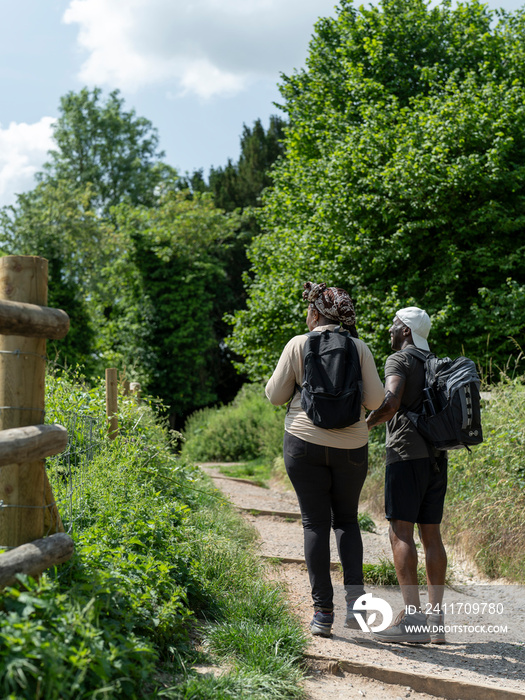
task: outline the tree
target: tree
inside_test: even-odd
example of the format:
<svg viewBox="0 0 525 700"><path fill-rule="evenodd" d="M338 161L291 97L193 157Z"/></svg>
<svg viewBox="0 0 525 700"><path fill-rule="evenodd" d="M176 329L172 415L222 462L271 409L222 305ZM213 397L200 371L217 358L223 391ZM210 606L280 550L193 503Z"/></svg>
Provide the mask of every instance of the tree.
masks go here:
<svg viewBox="0 0 525 700"><path fill-rule="evenodd" d="M525 208L525 84L524 62L525 14L493 13L476 0L451 8L450 1L433 8L422 0L384 0L375 7L355 9L343 0L335 17L318 21L305 70L283 79L281 90L289 120L285 140L285 154L273 169L274 186L265 193L261 217L264 234L255 239L248 253L250 263L247 309L238 311L230 320L234 327L229 347L246 357L244 368L254 380L267 377L289 335L304 329L304 310L300 300L303 281L314 279L348 288L356 299L359 330L380 361L388 352L387 330L396 308L414 303L423 307L433 316L433 347L437 352L460 353L463 348L482 364L486 358L488 335L490 356L503 364L513 349L509 334L522 344L525 330L525 243L523 235Z"/></svg>
<svg viewBox="0 0 525 700"><path fill-rule="evenodd" d="M45 180L63 180L78 188L91 184L93 199L93 209L107 216L110 207L126 200L133 204L153 205L156 199L156 189L164 178L166 166L161 165L160 160L164 154L158 150L158 133L149 120L137 116L134 110L126 111L118 90L111 92L104 102L101 98L102 92L98 87L91 90L84 88L79 93L70 92L60 99L60 115L54 127L54 140L57 147L50 152L50 161L46 165L41 178Z"/></svg>
<svg viewBox="0 0 525 700"><path fill-rule="evenodd" d="M113 301L111 307L106 309L108 337L106 356L132 369L139 365L151 393L162 398L169 408L173 425L181 425L181 418L190 411L217 401L227 357L221 342L224 335L222 317L232 306L233 295L229 261L238 225L238 215L225 213L214 206L211 195L170 190L165 192L157 207L132 207L124 203L114 211L120 243L121 257L114 267L111 285ZM228 387L231 399L240 386L238 381Z"/></svg>
<svg viewBox="0 0 525 700"><path fill-rule="evenodd" d="M93 354L97 322L87 290L93 293L100 283L98 271L104 259L112 256L108 243L107 228L91 210L92 193L90 186L75 188L67 181L56 180L52 183L42 181L34 190L18 196L17 206L5 207L0 213L0 225L1 237L0 254L19 255L37 255L48 259L48 306L64 309L71 318L71 328L65 339L48 343L48 355L52 358L55 351L59 364L82 365L89 374L97 369Z"/></svg>
<svg viewBox="0 0 525 700"><path fill-rule="evenodd" d="M65 309L72 319L71 329L66 339L53 343L62 363L83 365L88 376L102 370L110 354L108 311L112 304L113 265L122 259L119 237L111 217L112 208L125 201L132 206L156 206L163 191L172 189L176 180L175 170L159 161L157 132L149 121L124 108L124 102L115 90L103 101L101 90L85 88L78 93L70 92L60 100L60 116L54 128L55 149L51 151L34 190L19 196L16 206L4 208L0 215L3 253L41 255L49 260L49 304ZM133 330L139 338L144 331L136 325ZM122 333L129 332L129 326L122 326Z"/></svg>
<svg viewBox="0 0 525 700"><path fill-rule="evenodd" d="M262 193L272 182L272 168L283 152L283 142L286 124L282 118L275 115L270 117L268 128L266 132L260 119L256 120L251 128L244 124L241 139L241 153L239 159L235 164L231 158L224 167L210 169L208 184L205 180L202 169L194 171L192 175L180 179L177 186L182 190L187 189L194 193L211 192L216 206L227 212L240 211L239 226L229 252L229 271L233 294L231 306L227 310L230 314L233 310L245 308L246 294L243 282L243 278L249 266L246 251L252 240L261 230L257 220L257 215L261 202ZM237 386L239 377L235 369L232 365L228 375L224 377L224 386ZM228 334L228 326L224 324L223 337ZM220 400L226 400L226 396L221 391ZM232 359L240 360L232 354Z"/></svg>
<svg viewBox="0 0 525 700"><path fill-rule="evenodd" d="M146 391L161 397L178 425L185 414L207 404L233 399L243 380L232 367L232 353L222 341L229 329L222 317L242 304L244 292L240 278L246 267L245 248L252 235L250 206L268 180L254 170L265 167L278 150L279 121L272 120L268 135L259 123L244 132L245 151L240 181L235 167L236 186L243 181L245 192L228 213L217 207L200 171L195 172L188 183L181 180L173 169L159 161L157 133L149 121L126 109L116 90L103 100L99 88L67 94L61 101L61 113L54 131L55 146L34 190L18 197L17 205L0 211L1 253L42 255L50 261L50 303L67 311L73 322L67 339L56 343L61 364L82 364L89 378L112 364L125 369L129 378L140 380Z"/></svg>
<svg viewBox="0 0 525 700"><path fill-rule="evenodd" d="M279 117L274 115L270 117L269 128L265 131L260 119L256 120L252 128L243 125L243 133L241 137L241 152L238 163L234 164L230 158L224 168L211 169L209 177L209 187L214 196L216 205L227 211L231 211L236 208L254 207L260 205L260 197L264 189L271 184L271 168L282 153L282 143L284 136L285 122Z"/></svg>

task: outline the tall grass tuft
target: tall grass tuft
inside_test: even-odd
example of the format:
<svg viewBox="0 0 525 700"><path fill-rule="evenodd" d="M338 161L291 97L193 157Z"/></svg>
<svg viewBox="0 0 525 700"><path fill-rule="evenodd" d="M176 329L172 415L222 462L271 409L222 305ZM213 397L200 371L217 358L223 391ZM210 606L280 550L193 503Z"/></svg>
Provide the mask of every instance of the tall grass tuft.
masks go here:
<svg viewBox="0 0 525 700"><path fill-rule="evenodd" d="M525 582L525 385L521 379L504 380L491 388L491 400L485 403L482 414L484 442L473 450L472 455L462 450L453 451L449 459L449 485L445 515L445 532L448 538L455 541L476 563L484 574L492 578L505 577L516 582Z"/></svg>

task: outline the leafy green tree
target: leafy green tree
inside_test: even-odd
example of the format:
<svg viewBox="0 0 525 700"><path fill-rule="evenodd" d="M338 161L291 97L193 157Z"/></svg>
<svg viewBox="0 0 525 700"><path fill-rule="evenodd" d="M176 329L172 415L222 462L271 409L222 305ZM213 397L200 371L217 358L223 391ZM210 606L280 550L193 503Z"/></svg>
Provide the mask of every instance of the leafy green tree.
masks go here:
<svg viewBox="0 0 525 700"><path fill-rule="evenodd" d="M149 391L162 398L169 407L172 423L180 425L181 417L188 412L217 401L224 370L226 351L221 342L224 332L222 317L227 310L232 308L232 287L234 283L230 275L230 254L238 227L238 215L225 213L214 206L211 195L170 190L165 192L157 207L132 207L124 203L114 211L122 255L112 279L113 301L111 308L106 308L107 331L114 342L105 355L129 367L136 366L139 358L140 370L145 372ZM228 389L234 395L239 387L238 381Z"/></svg>
<svg viewBox="0 0 525 700"><path fill-rule="evenodd" d="M241 154L236 165L230 159L224 168L211 169L209 177L209 186L214 195L216 205L229 212L238 207L245 208L259 205L262 191L271 184L271 168L282 153L282 142L284 137L285 121L273 114L270 118L268 130L266 132L260 119L256 120L251 129L244 124L241 139Z"/></svg>
<svg viewBox="0 0 525 700"><path fill-rule="evenodd" d="M252 240L260 231L256 213L261 203L262 192L272 183L271 174L272 168L283 152L283 143L286 123L283 119L275 115L270 117L269 125L266 131L258 118L251 128L244 125L241 140L241 153L238 161L228 160L226 166L210 169L208 183L204 178L202 169L194 171L192 175L179 180L178 185L179 189L188 189L195 193L212 192L216 206L228 212L240 211L239 226L230 248L228 268L233 294L228 312L246 307L246 295L243 279L249 266L246 251ZM240 358L225 347L224 349L229 359L224 365L225 374L221 383L223 388L219 395L222 401L231 400L234 395L229 393L229 387L239 385L239 376L230 360L238 366ZM228 326L223 323L222 338L228 334Z"/></svg>
<svg viewBox="0 0 525 700"><path fill-rule="evenodd" d="M273 171L274 186L266 192L260 219L264 233L255 239L248 253L251 265L247 286L247 308L232 316L233 332L229 347L246 357L244 368L254 380L267 377L289 335L304 330L304 306L300 301L303 282L310 278L346 287L355 297L360 334L370 343L379 361L388 353L387 330L396 308L414 303L427 309L433 318L432 347L441 354L466 352L484 364L488 352L498 364L504 363L514 347L509 335L523 346L525 323L525 138L525 42L525 13L495 13L476 0L451 7L450 1L434 7L421 0L383 0L376 7L354 9L349 1L341 0L336 16L318 22L305 69L283 79L281 90L288 119L284 154Z"/></svg>
<svg viewBox="0 0 525 700"><path fill-rule="evenodd" d="M50 151L50 161L45 165L43 179L68 181L74 187L84 187L89 183L92 189L94 209L107 215L110 207L126 200L134 204L153 205L156 199L156 189L165 177L166 166L161 165L160 160L164 154L158 150L158 133L149 120L137 116L134 110L126 111L118 90L112 91L104 101L100 88L83 88L79 93L70 92L60 99L60 115L54 127L54 140L57 147Z"/></svg>
<svg viewBox="0 0 525 700"><path fill-rule="evenodd" d="M246 266L244 251L250 236L242 215L217 208L200 170L192 175L191 192L184 191L175 170L159 161L157 133L149 121L126 109L117 91L104 100L99 89L67 94L61 101L61 114L54 131L55 146L34 190L18 197L17 205L0 211L0 253L41 255L49 260L49 304L67 310L73 323L65 341L57 341L50 355L57 351L61 364L82 364L88 376L94 376L110 365L126 368L128 378L141 380L146 390L163 398L175 423L194 408L234 397L243 379L231 367L231 353L222 340L227 333L224 314L235 309L243 293L241 275Z"/></svg>
<svg viewBox="0 0 525 700"><path fill-rule="evenodd" d="M97 324L92 295L100 284L99 268L111 255L108 236L108 228L91 209L92 193L90 186L74 188L68 180L57 180L52 183L42 182L32 191L18 196L17 206L6 207L0 211L0 254L19 255L37 255L48 259L48 305L66 311L71 319L70 331L64 340L48 342L48 355L53 358L56 354L58 363L72 365L82 364L88 373L95 372L96 363L93 355ZM91 290L91 299L86 290Z"/></svg>
<svg viewBox="0 0 525 700"><path fill-rule="evenodd" d="M101 89L84 89L77 93L71 92L61 99L59 117L54 128L55 147L38 178L38 185L31 191L18 197L16 206L4 208L0 214L1 253L40 255L49 260L49 304L64 309L72 319L71 329L66 339L52 343L48 353L57 352L61 363L83 365L88 375L103 370L109 356L111 327L108 318L115 292L115 272L122 257L120 242L111 219L111 208L123 202L136 206L156 206L163 191L173 188L177 176L173 169L159 160L157 132L149 121L126 109L116 90L103 100ZM138 338L145 333L136 324L132 330ZM122 278L130 274L128 268L119 270ZM123 324L123 333L128 331L130 324Z"/></svg>

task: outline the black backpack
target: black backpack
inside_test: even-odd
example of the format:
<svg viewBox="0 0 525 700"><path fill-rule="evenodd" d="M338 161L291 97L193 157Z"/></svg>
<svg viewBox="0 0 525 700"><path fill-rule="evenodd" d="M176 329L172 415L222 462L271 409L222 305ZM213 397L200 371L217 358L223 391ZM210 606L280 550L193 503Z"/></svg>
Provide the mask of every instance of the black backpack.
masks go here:
<svg viewBox="0 0 525 700"><path fill-rule="evenodd" d="M320 332L314 331L307 334L307 339L304 349L304 372L302 386L300 387L302 408L315 425L326 429L343 428L358 422L361 414L362 394L362 374L357 349L349 333L342 330L325 330Z"/></svg>
<svg viewBox="0 0 525 700"><path fill-rule="evenodd" d="M450 450L477 445L483 441L480 405L480 380L473 361L465 357L459 357L452 361L449 357L439 358L432 354L426 355L415 348L405 348L404 351L424 362L425 366L425 383L423 407L423 414L407 411L407 415L427 442L438 450Z"/></svg>

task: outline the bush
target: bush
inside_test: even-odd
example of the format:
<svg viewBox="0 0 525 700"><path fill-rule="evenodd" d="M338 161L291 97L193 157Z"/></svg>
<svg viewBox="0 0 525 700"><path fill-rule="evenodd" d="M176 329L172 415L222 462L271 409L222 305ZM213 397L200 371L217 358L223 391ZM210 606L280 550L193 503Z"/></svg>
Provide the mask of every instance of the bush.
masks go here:
<svg viewBox="0 0 525 700"><path fill-rule="evenodd" d="M101 623L100 598L94 590L92 598L87 590L81 595L76 587L71 592L45 576L38 585L32 578L20 577L24 590L11 587L3 591L2 602L4 613L0 628L0 684L3 698L44 698L52 700L99 697L104 698L137 697L136 691L154 670L155 654L152 645L141 639L132 631Z"/></svg>
<svg viewBox="0 0 525 700"><path fill-rule="evenodd" d="M263 457L271 461L281 453L284 428L284 408L272 406L266 397L262 386L254 384L245 384L231 404L217 408L208 408L197 411L188 418L183 433L186 441L181 453L191 460L202 461L237 461L250 460Z"/></svg>
<svg viewBox="0 0 525 700"><path fill-rule="evenodd" d="M158 659L172 657L174 648L184 648L188 643L188 622L193 613L188 604L188 590L199 585L191 570L191 555L183 525L191 508L184 496L185 482L189 482L191 469L170 471L170 476L178 479L180 485L167 487L162 476L167 470L162 462L144 455L144 447L119 438L112 443L106 443L90 463L88 472L77 476L77 487L82 483L81 495L74 498L73 520L78 524L73 532L76 552L74 558L56 572L43 577L40 584L28 583L30 593L22 594L15 588L3 592L2 603L9 616L0 626L2 669L0 681L6 692L17 693L16 697L75 698L93 697L95 691L102 697L140 697L140 687L151 674ZM64 479L55 480L52 467L48 474L56 492L59 496Z"/></svg>

